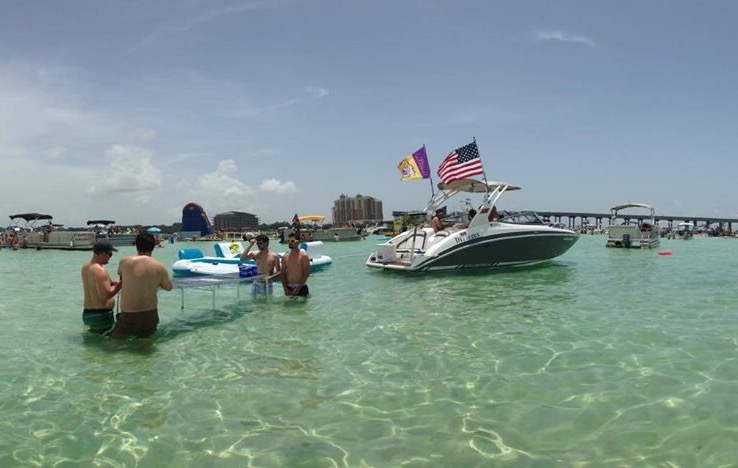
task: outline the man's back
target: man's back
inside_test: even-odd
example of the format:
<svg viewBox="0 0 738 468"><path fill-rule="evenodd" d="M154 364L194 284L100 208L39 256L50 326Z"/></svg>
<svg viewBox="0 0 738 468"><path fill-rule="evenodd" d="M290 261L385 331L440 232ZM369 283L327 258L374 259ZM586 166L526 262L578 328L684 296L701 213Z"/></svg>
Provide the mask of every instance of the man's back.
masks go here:
<svg viewBox="0 0 738 468"><path fill-rule="evenodd" d="M120 263L118 269L123 285L121 295L121 312L138 312L156 309L158 304L157 297L157 291L159 287L168 291L172 290L172 285L165 267L158 260L146 255L123 257Z"/></svg>

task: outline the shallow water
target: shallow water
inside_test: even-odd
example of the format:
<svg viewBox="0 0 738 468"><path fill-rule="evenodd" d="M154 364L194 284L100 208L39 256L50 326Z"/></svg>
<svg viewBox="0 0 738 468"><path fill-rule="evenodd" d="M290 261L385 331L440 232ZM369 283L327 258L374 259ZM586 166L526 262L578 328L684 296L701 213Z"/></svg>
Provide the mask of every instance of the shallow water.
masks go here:
<svg viewBox="0 0 738 468"><path fill-rule="evenodd" d="M329 268L310 277L310 299L293 299L277 294L267 300L254 300L245 287L226 286L217 291L215 311L209 291L186 290L182 311L180 291L159 294L161 325L153 343L135 340L119 343L86 333L81 320L80 267L90 252L0 251L0 315L6 325L0 329L0 466L102 465L107 466L554 466L730 466L737 460L738 324L733 274L738 268L738 239L663 240L661 249L673 252L669 257L650 251L605 249L605 237L584 235L568 253L546 266L489 273L472 272L409 275L371 270L363 264L374 244L373 240L326 244L323 250L335 260ZM190 243L157 249L154 256L171 266L178 248ZM114 272L121 255L134 253L128 246L114 256L108 270Z"/></svg>

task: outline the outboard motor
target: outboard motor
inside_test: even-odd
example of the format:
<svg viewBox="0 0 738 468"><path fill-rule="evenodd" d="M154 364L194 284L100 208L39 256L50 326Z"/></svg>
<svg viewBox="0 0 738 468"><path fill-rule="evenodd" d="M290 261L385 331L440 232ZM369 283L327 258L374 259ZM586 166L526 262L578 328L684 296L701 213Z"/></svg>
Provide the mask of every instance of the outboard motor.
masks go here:
<svg viewBox="0 0 738 468"><path fill-rule="evenodd" d="M630 248L631 246L631 241L630 234L626 233L624 235L623 233L622 240L623 246L626 248Z"/></svg>

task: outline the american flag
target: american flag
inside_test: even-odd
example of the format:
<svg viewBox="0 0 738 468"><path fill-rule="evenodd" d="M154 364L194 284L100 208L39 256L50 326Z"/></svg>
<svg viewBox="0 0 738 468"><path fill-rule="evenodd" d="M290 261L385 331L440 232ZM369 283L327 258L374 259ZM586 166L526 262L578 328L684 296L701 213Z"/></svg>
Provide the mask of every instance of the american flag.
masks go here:
<svg viewBox="0 0 738 468"><path fill-rule="evenodd" d="M483 169L476 142L473 142L454 150L444 159L438 169L437 173L444 183L448 183L452 181L466 178L474 175L485 174Z"/></svg>

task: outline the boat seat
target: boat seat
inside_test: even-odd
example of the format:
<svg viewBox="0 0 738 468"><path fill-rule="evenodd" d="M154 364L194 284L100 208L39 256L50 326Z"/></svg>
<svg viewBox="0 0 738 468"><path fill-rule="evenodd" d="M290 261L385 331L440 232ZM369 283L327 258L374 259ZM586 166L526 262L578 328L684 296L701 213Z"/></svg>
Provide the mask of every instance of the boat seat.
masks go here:
<svg viewBox="0 0 738 468"><path fill-rule="evenodd" d="M202 250L198 248L188 248L184 249L180 249L178 253L179 259L195 259L204 257Z"/></svg>
<svg viewBox="0 0 738 468"><path fill-rule="evenodd" d="M230 258L240 257L240 256L245 250L241 242L220 242L214 245L214 250L217 257Z"/></svg>

